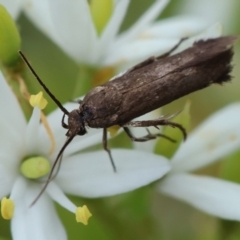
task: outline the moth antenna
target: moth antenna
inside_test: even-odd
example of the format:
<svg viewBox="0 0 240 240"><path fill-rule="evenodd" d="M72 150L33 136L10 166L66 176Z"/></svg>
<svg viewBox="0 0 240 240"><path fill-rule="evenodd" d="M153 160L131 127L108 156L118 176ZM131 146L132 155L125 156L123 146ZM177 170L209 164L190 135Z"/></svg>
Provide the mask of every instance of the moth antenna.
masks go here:
<svg viewBox="0 0 240 240"><path fill-rule="evenodd" d="M37 196L31 204L30 207L32 207L38 200L44 192L51 180L53 175L53 173L55 169L55 167L56 167L59 160L61 161L62 158L61 157L65 149L73 139L76 136L74 135L73 135L68 138L67 139L63 146L59 152L55 161L54 162L48 177L43 187Z"/></svg>
<svg viewBox="0 0 240 240"><path fill-rule="evenodd" d="M26 57L24 55L20 50L19 53L23 60L26 64L39 83L44 89L51 98L63 112L67 115L69 115L69 113L63 106L50 91L47 87L42 81L33 68L30 64Z"/></svg>
<svg viewBox="0 0 240 240"><path fill-rule="evenodd" d="M60 156L58 161L59 163L57 167L56 171L52 176L50 180L51 181L57 176L61 166L63 154L62 152L61 156Z"/></svg>

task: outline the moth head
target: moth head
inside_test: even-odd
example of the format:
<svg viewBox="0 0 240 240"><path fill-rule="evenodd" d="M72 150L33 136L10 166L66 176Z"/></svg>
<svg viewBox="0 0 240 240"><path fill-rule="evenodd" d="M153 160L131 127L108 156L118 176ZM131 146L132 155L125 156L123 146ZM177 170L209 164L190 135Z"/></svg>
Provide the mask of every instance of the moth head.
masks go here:
<svg viewBox="0 0 240 240"><path fill-rule="evenodd" d="M78 109L74 109L76 110L71 111L68 116L68 131L66 135L67 136L69 137L75 135L73 136L80 135L85 135L87 132L85 126L85 124L83 118L80 113Z"/></svg>

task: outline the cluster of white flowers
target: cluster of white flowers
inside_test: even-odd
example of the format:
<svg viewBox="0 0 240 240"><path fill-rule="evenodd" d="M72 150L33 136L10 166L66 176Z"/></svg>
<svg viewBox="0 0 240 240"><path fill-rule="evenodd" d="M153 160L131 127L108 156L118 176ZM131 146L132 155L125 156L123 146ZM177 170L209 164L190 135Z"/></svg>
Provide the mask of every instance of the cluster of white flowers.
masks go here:
<svg viewBox="0 0 240 240"><path fill-rule="evenodd" d="M40 191L43 183L30 179L20 171L24 159L34 156L45 157L48 161L53 162L64 142L66 137L59 121L62 114L58 109L48 116L48 121L56 141L56 145L54 153L49 156L49 147L51 143L45 128L39 123L40 119L40 108L34 107L33 113L28 123L26 123L23 113L14 95L1 74L0 75L0 84L2 93L0 97L0 108L4 117L2 118L0 127L1 135L0 139L1 143L0 176L0 199L10 194L10 199L14 201L15 205L12 222L12 233L15 240L20 236L31 237L35 239L66 239L66 235L58 218L54 209L51 198L70 211L75 213L77 208L74 204L70 202L63 192L79 196L90 197L98 197L109 196L129 191L148 184L160 178L170 170L170 163L163 157L148 153L144 153L138 150L134 151L121 149L113 151L114 160L118 170L117 174L113 172L107 155L104 150L81 154L75 153L80 150L101 142L102 133L96 130L91 131L85 136L81 138L76 138L64 154L63 161L61 168L57 176L49 185L46 191L40 198L34 206L30 208L31 203L36 197ZM65 107L70 110L74 108L74 104L65 104Z"/></svg>

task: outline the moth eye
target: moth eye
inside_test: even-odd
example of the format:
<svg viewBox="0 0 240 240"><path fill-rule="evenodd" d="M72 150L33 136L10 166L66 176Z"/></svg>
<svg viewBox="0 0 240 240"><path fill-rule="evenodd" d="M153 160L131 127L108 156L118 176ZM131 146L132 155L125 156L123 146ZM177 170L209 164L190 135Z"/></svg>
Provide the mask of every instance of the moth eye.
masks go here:
<svg viewBox="0 0 240 240"><path fill-rule="evenodd" d="M85 127L82 127L78 133L76 134L81 135L85 135L87 132Z"/></svg>

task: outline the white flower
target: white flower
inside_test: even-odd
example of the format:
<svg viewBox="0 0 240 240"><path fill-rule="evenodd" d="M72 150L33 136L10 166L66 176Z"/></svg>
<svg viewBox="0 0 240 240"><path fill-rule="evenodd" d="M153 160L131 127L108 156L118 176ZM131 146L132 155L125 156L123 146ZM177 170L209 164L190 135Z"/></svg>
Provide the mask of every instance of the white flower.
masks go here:
<svg viewBox="0 0 240 240"><path fill-rule="evenodd" d="M64 51L77 62L93 65L101 67L108 66L119 66L123 69L132 64L142 60L152 55L158 55L168 50L178 42L180 38L193 35L201 31L207 26L204 21L193 17L183 16L155 22L154 21L168 4L169 0L156 0L144 14L129 29L122 33L119 33L119 29L123 21L129 4L129 0L116 0L114 3L112 14L103 31L98 36L89 8L89 3L85 0L77 0L73 1L63 0L54 1L50 0L45 0L41 1L35 0L28 0L29 4L25 6L25 11L29 18ZM104 9L99 9L100 12Z"/></svg>
<svg viewBox="0 0 240 240"><path fill-rule="evenodd" d="M240 199L240 185L232 182L207 176L202 176L190 173L203 167L215 162L239 149L240 149L240 130L239 126L240 120L240 103L234 103L217 112L210 117L200 126L190 134L186 142L182 144L171 161L172 170L169 173L158 186L158 191L170 196L184 201L203 211L218 217L231 220L236 220L240 221L240 207L239 203Z"/></svg>
<svg viewBox="0 0 240 240"><path fill-rule="evenodd" d="M238 13L239 6L239 2L234 0L223 1L215 0L201 0L203 1L195 0L184 0L179 6L177 10L178 15L179 14L184 14L188 13L192 16L196 16L197 17L202 18L210 25L216 22L221 22L225 30L225 32L229 32L229 31L233 26Z"/></svg>
<svg viewBox="0 0 240 240"><path fill-rule="evenodd" d="M13 239L67 239L65 231L55 211L52 200L56 201L65 208L74 213L77 208L65 195L63 192L86 197L97 197L108 196L130 191L145 185L161 177L168 172L170 168L169 163L164 157L160 157L152 154L138 151L118 149L112 151L113 157L117 167L117 173L114 173L107 154L104 150L100 151L85 153L75 153L80 150L100 142L102 138L102 132L95 130L83 137L76 137L66 150L63 157L61 168L56 178L54 178L36 204L30 207L31 203L36 197L40 191L44 182L35 180L31 180L23 175L20 171L24 159L34 156L38 156L43 157L52 163L55 159L59 151L65 140L65 130L62 129L60 121L63 114L58 110L52 113L48 118L49 123L53 132L56 142L56 148L53 154L49 156L49 151L51 143L44 127L39 123L40 115L40 111L36 106L28 124L16 99L11 90L6 83L1 73L0 75L0 109L1 113L0 136L0 199L10 194L10 198L15 204L15 209L11 224ZM64 106L69 110L76 108L76 104L71 103Z"/></svg>

